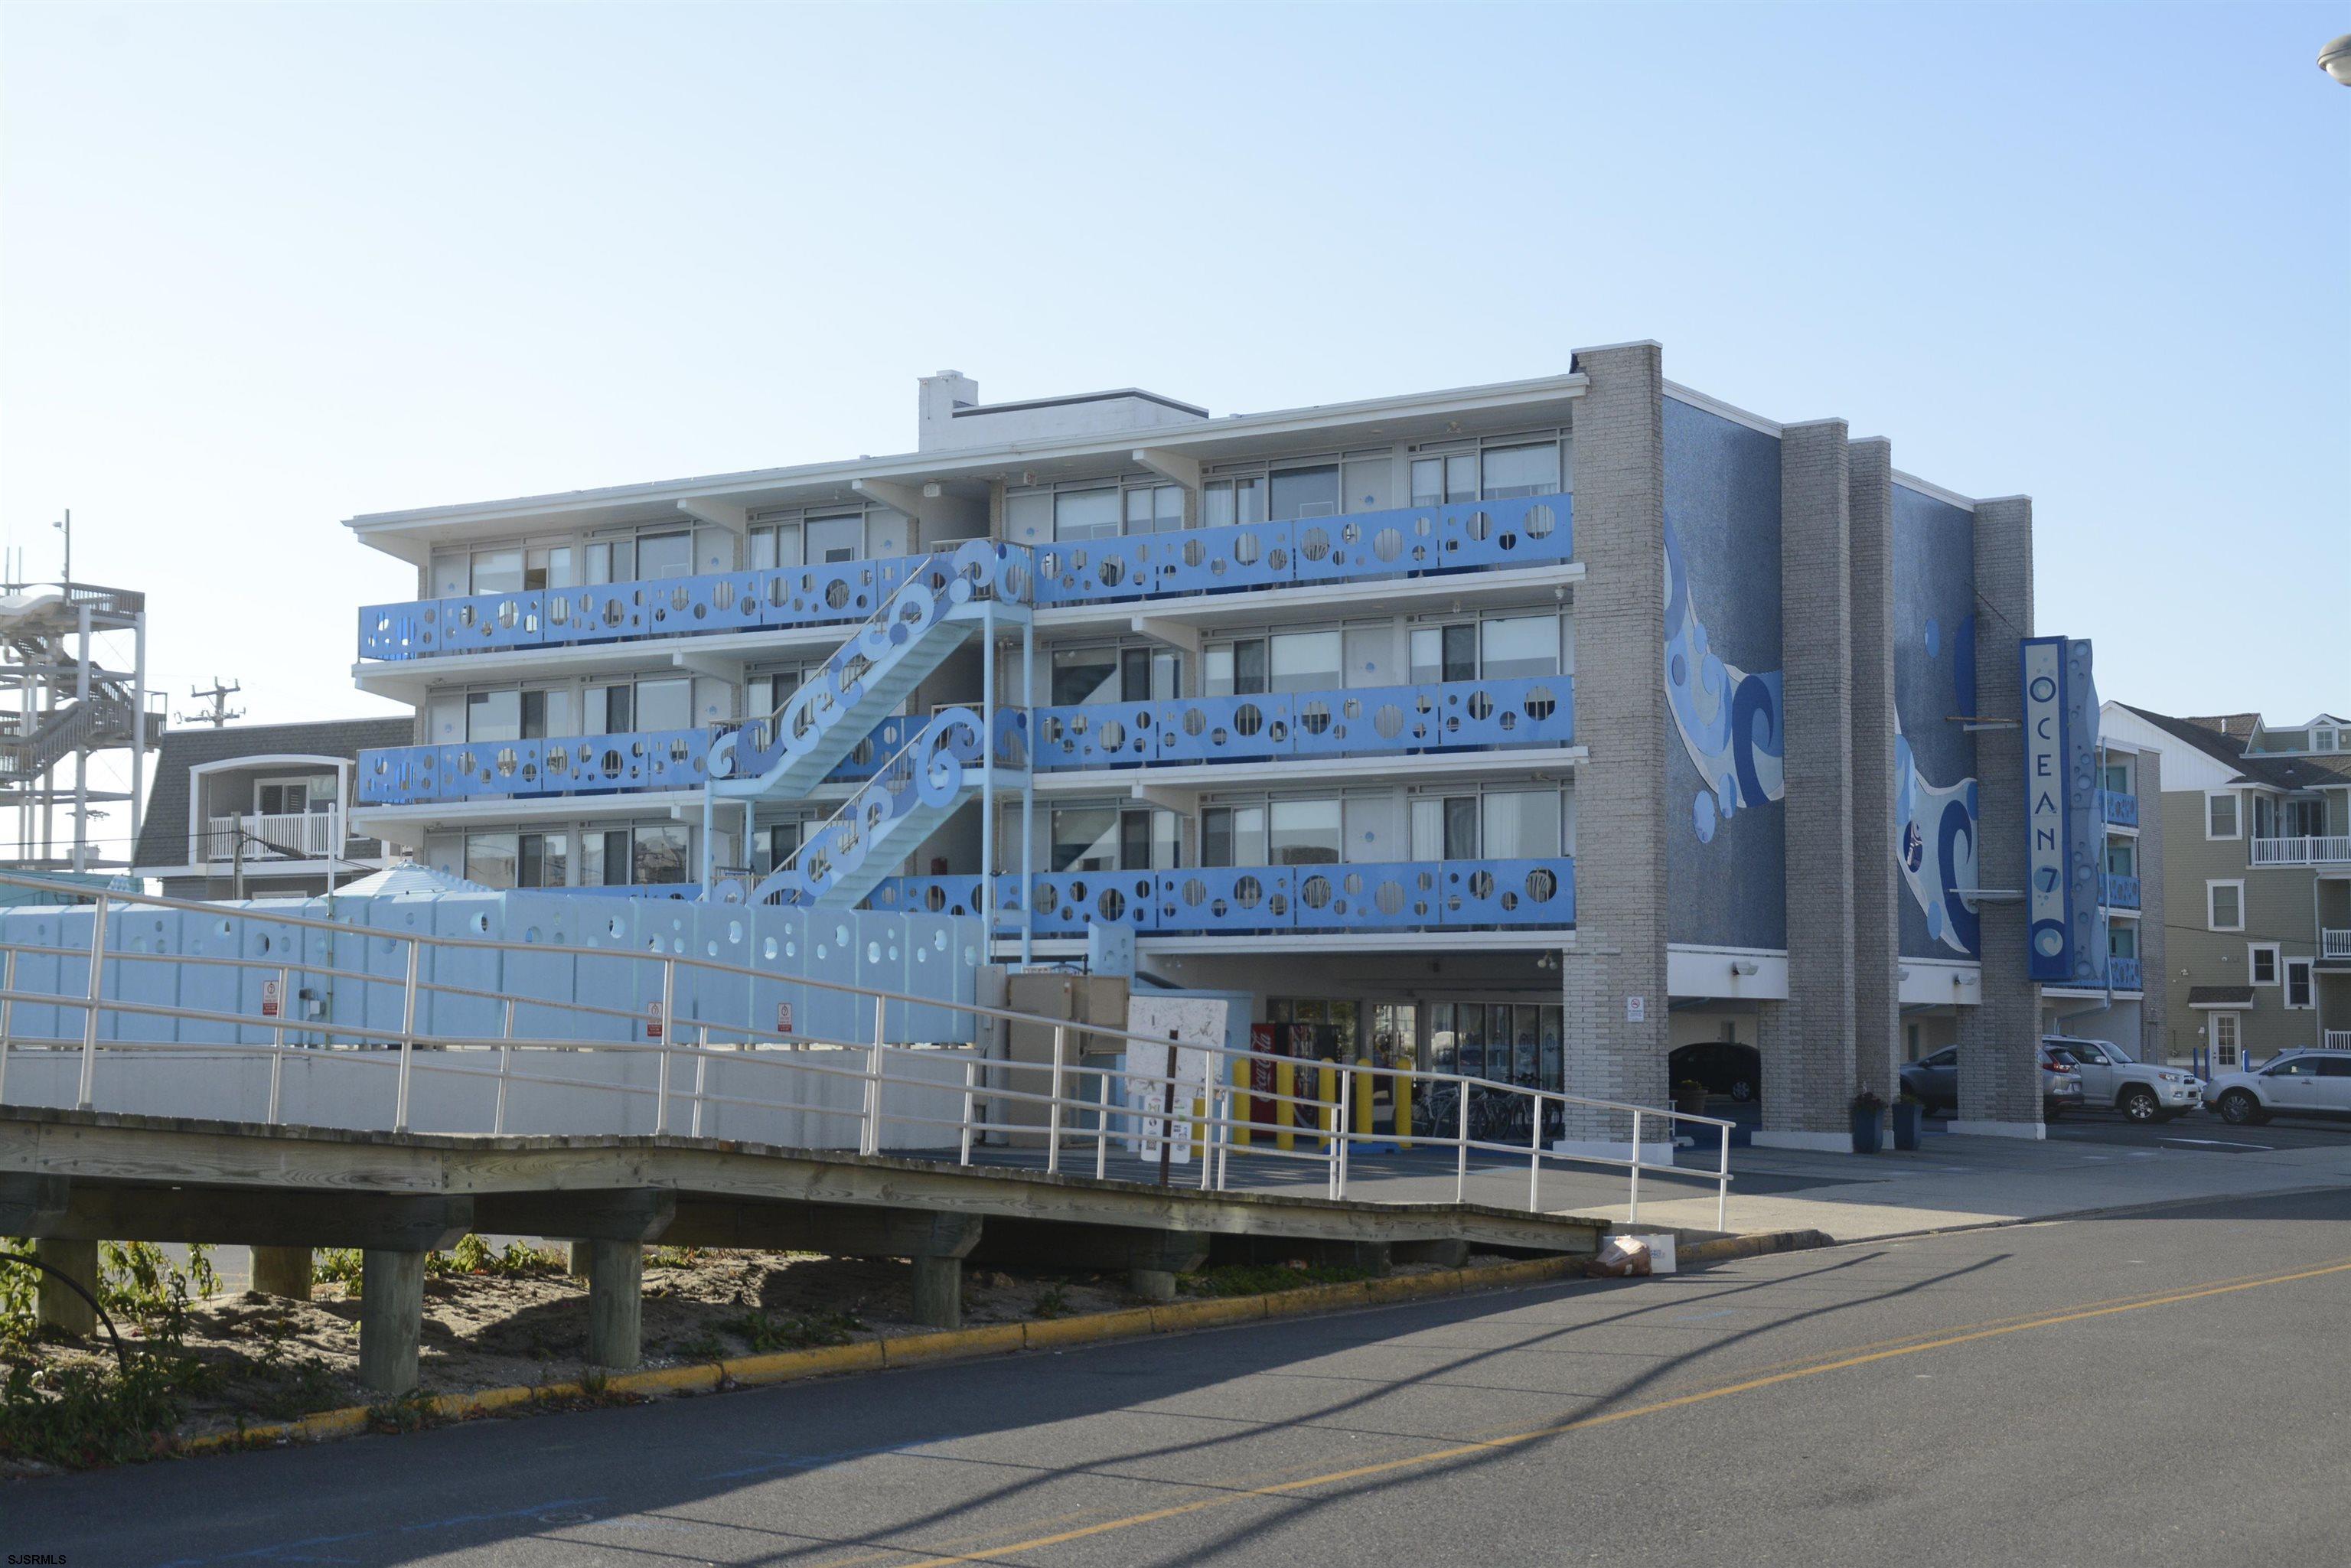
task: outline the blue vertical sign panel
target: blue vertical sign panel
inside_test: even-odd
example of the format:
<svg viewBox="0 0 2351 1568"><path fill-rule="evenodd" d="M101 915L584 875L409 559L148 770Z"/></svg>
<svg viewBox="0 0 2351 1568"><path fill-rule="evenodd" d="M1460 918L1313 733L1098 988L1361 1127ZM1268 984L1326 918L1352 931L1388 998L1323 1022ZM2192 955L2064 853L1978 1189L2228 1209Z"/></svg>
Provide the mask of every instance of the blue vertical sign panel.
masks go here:
<svg viewBox="0 0 2351 1568"><path fill-rule="evenodd" d="M2024 639L2021 644L2024 714L2028 967L2030 977L2038 983L2097 988L2104 984L2104 952L2098 941L2101 820L2097 806L2097 706L2089 642L2055 637Z"/></svg>

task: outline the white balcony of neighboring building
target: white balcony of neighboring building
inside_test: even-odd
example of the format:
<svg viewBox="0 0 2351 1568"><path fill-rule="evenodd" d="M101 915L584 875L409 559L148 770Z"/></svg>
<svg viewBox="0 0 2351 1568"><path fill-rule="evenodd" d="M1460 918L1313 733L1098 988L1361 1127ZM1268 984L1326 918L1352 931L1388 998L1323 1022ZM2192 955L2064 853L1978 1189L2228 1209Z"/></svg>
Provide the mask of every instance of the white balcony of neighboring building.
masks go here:
<svg viewBox="0 0 2351 1568"><path fill-rule="evenodd" d="M2256 867L2280 867L2351 864L2351 835L2254 837L2249 841L2250 863Z"/></svg>

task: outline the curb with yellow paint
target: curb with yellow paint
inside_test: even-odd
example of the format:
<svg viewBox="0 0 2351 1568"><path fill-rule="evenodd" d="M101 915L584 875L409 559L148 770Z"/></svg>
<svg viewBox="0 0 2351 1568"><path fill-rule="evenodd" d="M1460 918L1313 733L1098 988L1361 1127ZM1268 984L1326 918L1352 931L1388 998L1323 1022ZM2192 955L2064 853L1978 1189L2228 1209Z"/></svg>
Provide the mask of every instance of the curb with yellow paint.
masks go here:
<svg viewBox="0 0 2351 1568"><path fill-rule="evenodd" d="M601 1396L703 1393L833 1375L1104 1343L1549 1282L1580 1274L1583 1259L1572 1255L1309 1286L1256 1296L1196 1299L1065 1318L974 1326L610 1375L594 1389L580 1381L428 1396L413 1404L418 1414L443 1420L466 1419L519 1406ZM185 1453L349 1437L369 1429L371 1407L351 1406L306 1416L297 1420L193 1437L180 1446ZM1719 1239L1678 1249L1681 1262L1700 1264L1830 1243L1816 1230Z"/></svg>

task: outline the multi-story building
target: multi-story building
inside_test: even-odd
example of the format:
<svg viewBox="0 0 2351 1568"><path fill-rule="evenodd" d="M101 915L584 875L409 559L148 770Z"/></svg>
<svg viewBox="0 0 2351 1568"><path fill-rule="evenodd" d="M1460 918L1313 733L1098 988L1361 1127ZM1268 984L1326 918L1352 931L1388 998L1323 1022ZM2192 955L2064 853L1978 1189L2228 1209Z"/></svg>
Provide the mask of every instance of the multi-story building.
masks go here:
<svg viewBox="0 0 2351 1568"><path fill-rule="evenodd" d="M1970 499L1894 470L1890 445L1830 421L1782 425L1667 382L1655 343L1581 351L1563 375L1224 418L1140 390L991 405L956 371L924 379L913 454L350 518L357 538L416 567L417 599L361 611L357 684L415 706L413 743L361 758L360 824L477 883L967 911L985 920L1001 962L1071 959L1098 925L1131 927L1142 967L1171 983L1237 994L1288 1043L1656 1104L1668 1095L1675 1048L1723 1043L1759 1052L1765 1137L1834 1145L1857 1088L1890 1092L1901 1054L1960 1040L1968 1121L2037 1133L2039 990L2025 978L2019 641L2032 623L2030 501Z"/></svg>
<svg viewBox="0 0 2351 1568"><path fill-rule="evenodd" d="M2101 711L2097 757L2098 788L2095 794L2097 901L2095 942L2105 957L2102 983L2044 986L2043 1019L2048 1032L2108 1040L2145 1061L2167 1061L2172 1046L2169 999L2160 981L2166 967L2164 821L2161 813L2140 803L2160 798L2162 754L2115 731L2106 719L2119 705L2106 704ZM2147 977L2158 982L2150 990L2143 983Z"/></svg>
<svg viewBox="0 0 2351 1568"><path fill-rule="evenodd" d="M413 722L398 716L289 724L192 727L163 732L131 869L133 876L158 879L166 896L218 899L312 896L393 863L387 844L360 834L350 818L361 752L402 744L413 736Z"/></svg>
<svg viewBox="0 0 2351 1568"><path fill-rule="evenodd" d="M2256 714L2181 718L2112 702L2104 708L2102 734L2137 747L2142 763L2158 757L2166 879L2159 906L2169 940L2163 972L2170 1023L2164 1039L2168 1055L2223 1071L2291 1049L2323 1045L2351 1049L2351 721L2325 713L2301 726L2269 726ZM2141 789L2143 803L2159 798L2154 789Z"/></svg>

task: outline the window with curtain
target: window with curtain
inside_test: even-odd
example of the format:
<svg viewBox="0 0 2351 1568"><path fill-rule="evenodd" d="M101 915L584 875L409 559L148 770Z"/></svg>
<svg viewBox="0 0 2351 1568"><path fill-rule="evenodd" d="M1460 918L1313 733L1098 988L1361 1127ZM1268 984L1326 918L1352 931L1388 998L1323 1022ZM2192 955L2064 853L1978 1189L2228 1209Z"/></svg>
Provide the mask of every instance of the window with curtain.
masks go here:
<svg viewBox="0 0 2351 1568"><path fill-rule="evenodd" d="M1489 619L1479 625L1482 678L1495 680L1554 675L1559 673L1559 622L1556 614Z"/></svg>
<svg viewBox="0 0 2351 1568"><path fill-rule="evenodd" d="M1278 471L1270 475L1270 521L1332 517L1342 512L1338 464L1328 464Z"/></svg>
<svg viewBox="0 0 2351 1568"><path fill-rule="evenodd" d="M1481 799L1481 859L1556 858L1561 851L1560 797L1557 789L1490 791Z"/></svg>
<svg viewBox="0 0 2351 1568"><path fill-rule="evenodd" d="M1116 537L1121 531L1120 492L1114 487L1087 490L1058 492L1053 497L1055 539L1066 541Z"/></svg>
<svg viewBox="0 0 2351 1568"><path fill-rule="evenodd" d="M1556 440L1516 445L1488 447L1481 454L1483 494L1488 498L1502 498L1560 492L1560 449Z"/></svg>
<svg viewBox="0 0 2351 1568"><path fill-rule="evenodd" d="M1273 801L1270 808L1270 840L1271 863L1280 865L1333 864L1341 860L1341 806L1336 798Z"/></svg>
<svg viewBox="0 0 2351 1568"><path fill-rule="evenodd" d="M677 678L638 682L636 689L636 728L647 731L684 729L693 726L693 702L690 678Z"/></svg>
<svg viewBox="0 0 2351 1568"><path fill-rule="evenodd" d="M1278 633L1270 638L1271 691L1285 693L1333 689L1342 685L1343 635L1336 630L1321 632Z"/></svg>
<svg viewBox="0 0 2351 1568"><path fill-rule="evenodd" d="M636 542L639 574L644 580L691 576L694 569L692 535L686 529L640 536Z"/></svg>
<svg viewBox="0 0 2351 1568"><path fill-rule="evenodd" d="M1124 530L1129 535L1180 530L1183 527L1183 490L1176 485L1130 486L1123 492Z"/></svg>

